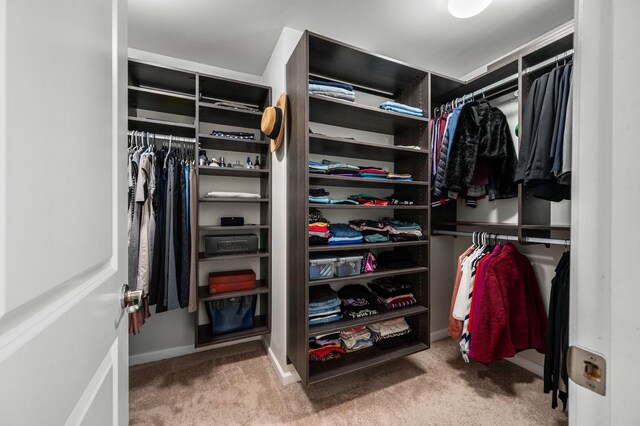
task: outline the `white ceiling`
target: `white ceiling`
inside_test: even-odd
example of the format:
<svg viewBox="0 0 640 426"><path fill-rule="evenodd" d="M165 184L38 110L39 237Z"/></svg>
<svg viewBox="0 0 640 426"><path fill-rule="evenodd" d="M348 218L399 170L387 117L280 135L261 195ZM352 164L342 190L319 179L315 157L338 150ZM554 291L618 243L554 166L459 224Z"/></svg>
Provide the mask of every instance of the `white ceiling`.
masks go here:
<svg viewBox="0 0 640 426"><path fill-rule="evenodd" d="M455 19L447 12L447 0L325 0L321 1L299 0L129 0L129 47L261 76L284 26L300 30L305 29L431 70L455 77L460 77L500 57L516 48L573 18L573 0L495 0L481 15L465 20Z"/></svg>

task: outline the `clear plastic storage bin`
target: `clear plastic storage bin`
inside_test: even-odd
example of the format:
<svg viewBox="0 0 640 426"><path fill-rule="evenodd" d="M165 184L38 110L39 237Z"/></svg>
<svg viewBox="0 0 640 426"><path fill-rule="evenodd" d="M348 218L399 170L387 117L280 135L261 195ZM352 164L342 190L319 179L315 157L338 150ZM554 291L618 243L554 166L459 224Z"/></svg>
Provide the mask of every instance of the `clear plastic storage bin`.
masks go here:
<svg viewBox="0 0 640 426"><path fill-rule="evenodd" d="M361 268L363 259L363 255L352 255L354 256L339 257L337 258L335 274L340 277L345 276L357 275L361 273Z"/></svg>
<svg viewBox="0 0 640 426"><path fill-rule="evenodd" d="M333 277L335 273L335 264L337 260L335 257L326 257L324 258L317 258L309 260L309 280L315 280L328 279Z"/></svg>

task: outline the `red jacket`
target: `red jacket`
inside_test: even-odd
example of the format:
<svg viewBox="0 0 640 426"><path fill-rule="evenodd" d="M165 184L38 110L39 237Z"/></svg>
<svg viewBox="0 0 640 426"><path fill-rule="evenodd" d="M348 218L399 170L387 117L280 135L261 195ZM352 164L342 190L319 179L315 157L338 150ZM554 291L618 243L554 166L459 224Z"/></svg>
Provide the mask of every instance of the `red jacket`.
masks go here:
<svg viewBox="0 0 640 426"><path fill-rule="evenodd" d="M474 312L474 332L471 337L475 359L484 363L489 363L502 358L513 357L518 351L533 348L544 354L545 335L547 318L536 276L528 259L517 250L513 244L507 242L500 253L486 267L482 300L473 301L479 305Z"/></svg>

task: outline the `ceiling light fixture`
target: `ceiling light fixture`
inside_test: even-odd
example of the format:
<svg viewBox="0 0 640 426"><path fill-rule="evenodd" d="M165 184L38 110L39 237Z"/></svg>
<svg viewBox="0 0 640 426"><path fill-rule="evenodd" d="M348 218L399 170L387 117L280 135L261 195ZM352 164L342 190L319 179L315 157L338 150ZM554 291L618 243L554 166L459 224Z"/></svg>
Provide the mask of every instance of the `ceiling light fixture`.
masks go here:
<svg viewBox="0 0 640 426"><path fill-rule="evenodd" d="M491 4L492 0L448 0L448 10L454 17L464 19L472 17L480 13L484 10Z"/></svg>

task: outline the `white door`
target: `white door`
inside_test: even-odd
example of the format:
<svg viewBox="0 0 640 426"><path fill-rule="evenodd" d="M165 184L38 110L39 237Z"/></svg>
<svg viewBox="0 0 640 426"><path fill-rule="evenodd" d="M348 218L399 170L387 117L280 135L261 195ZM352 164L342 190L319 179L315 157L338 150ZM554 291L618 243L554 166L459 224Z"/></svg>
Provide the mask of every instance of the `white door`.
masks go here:
<svg viewBox="0 0 640 426"><path fill-rule="evenodd" d="M0 0L0 425L127 424L128 416L127 318L120 306L120 291L126 275L126 0Z"/></svg>
<svg viewBox="0 0 640 426"><path fill-rule="evenodd" d="M638 174L640 158L640 87L637 82L640 75L640 2L636 0L614 0L602 1L578 0L576 9L577 83L574 122L579 124L574 129L573 181L575 192L572 203L572 243L570 345L575 345L603 355L606 359L605 396L600 395L571 383L569 391L569 417L571 425L640 425L640 398L637 386L640 381L637 360L640 355L640 314L638 307L640 300L640 220L640 180Z"/></svg>

